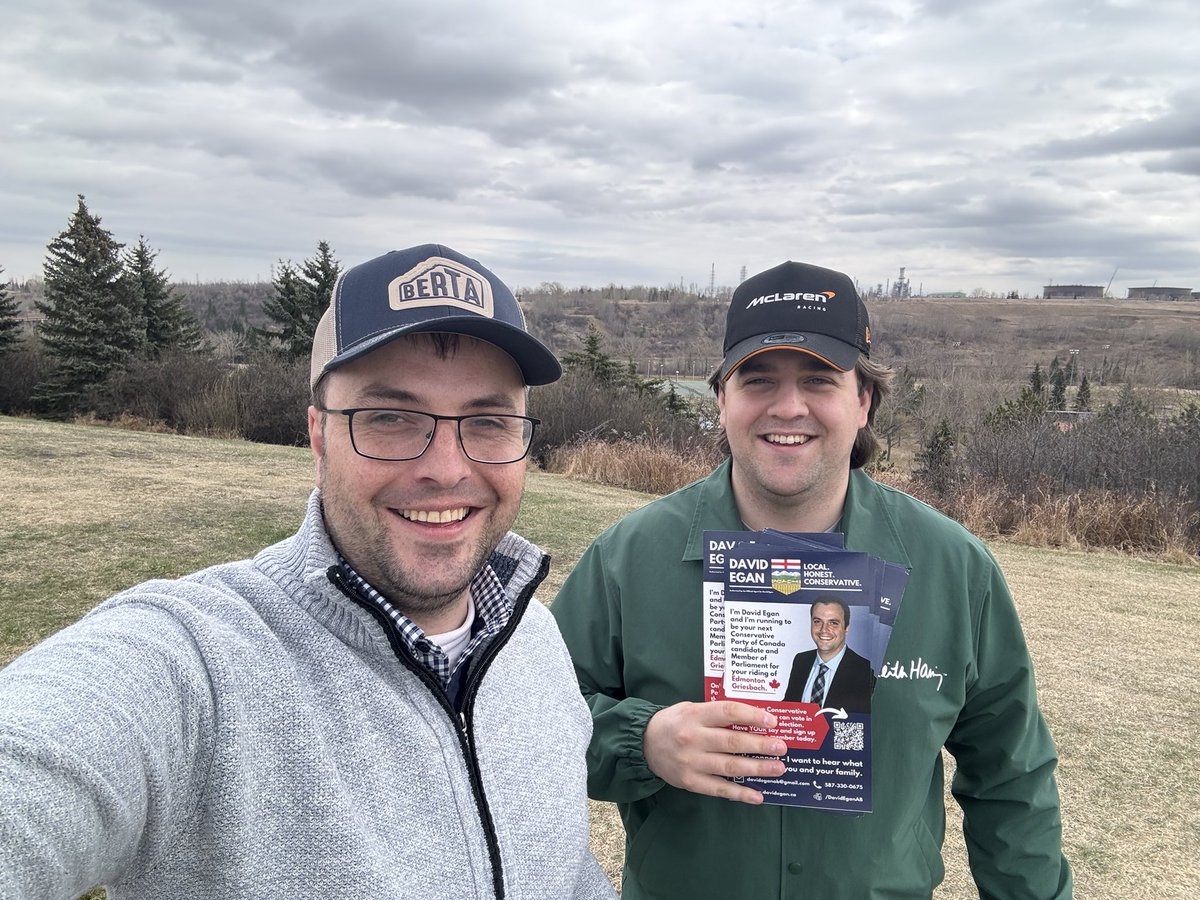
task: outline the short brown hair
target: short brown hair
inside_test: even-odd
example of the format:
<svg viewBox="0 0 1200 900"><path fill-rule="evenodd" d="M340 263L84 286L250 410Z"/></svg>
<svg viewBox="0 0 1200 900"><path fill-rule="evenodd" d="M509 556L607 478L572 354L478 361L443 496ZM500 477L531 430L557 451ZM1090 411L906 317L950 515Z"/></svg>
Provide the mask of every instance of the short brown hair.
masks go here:
<svg viewBox="0 0 1200 900"><path fill-rule="evenodd" d="M818 605L837 605L841 608L843 616L843 625L848 628L850 624L851 616L851 609L849 604L844 600L838 597L830 595L820 595L811 602L810 607L810 616L812 610Z"/></svg>
<svg viewBox="0 0 1200 900"><path fill-rule="evenodd" d="M858 384L858 391L860 396L869 386L872 390L866 423L858 432L850 455L850 469L860 468L870 462L881 449L881 442L873 427L876 409L889 392L894 370L889 366L874 362L864 355L860 354L854 368ZM708 383L715 396L719 397L724 384L721 378L721 371L719 367L709 376ZM732 453L724 429L720 429L717 439L718 449L727 456Z"/></svg>

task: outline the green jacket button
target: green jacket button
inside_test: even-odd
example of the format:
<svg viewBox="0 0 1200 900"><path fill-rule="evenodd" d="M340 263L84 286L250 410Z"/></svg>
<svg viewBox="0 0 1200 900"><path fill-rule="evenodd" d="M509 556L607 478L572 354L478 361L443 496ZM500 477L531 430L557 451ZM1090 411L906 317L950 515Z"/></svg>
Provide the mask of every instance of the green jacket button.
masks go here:
<svg viewBox="0 0 1200 900"><path fill-rule="evenodd" d="M803 867L800 863L794 862L788 864L788 871L792 874L799 874L803 871Z"/></svg>

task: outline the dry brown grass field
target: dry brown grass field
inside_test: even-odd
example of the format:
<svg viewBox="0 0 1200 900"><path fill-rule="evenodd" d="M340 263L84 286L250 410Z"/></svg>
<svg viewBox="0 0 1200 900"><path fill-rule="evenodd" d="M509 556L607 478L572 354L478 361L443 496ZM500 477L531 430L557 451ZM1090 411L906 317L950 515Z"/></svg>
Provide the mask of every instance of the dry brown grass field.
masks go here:
<svg viewBox="0 0 1200 900"><path fill-rule="evenodd" d="M1103 552L1077 552L994 543L995 551L1014 589L1037 669L1043 707L1059 746L1066 848L1076 871L1078 897L1104 900L1182 900L1200 895L1200 625L1200 568ZM213 562L245 556L295 529L312 479L311 460L304 449L56 424L0 417L0 456L6 475L4 514L0 519L0 663L78 617L113 591L149 577L183 573ZM518 529L550 551L556 561L541 599L552 598L567 571L596 532L650 496L532 471ZM593 847L612 875L619 877L623 837L611 805L594 803ZM948 877L938 899L973 897L961 842L952 821L947 841Z"/></svg>
<svg viewBox="0 0 1200 900"><path fill-rule="evenodd" d="M872 326L890 363L902 365L906 358L925 356L964 371L977 368L992 372L1031 367L1035 360L1045 366L1056 353L1065 366L1070 349L1079 350L1078 367L1084 372L1106 359L1128 369L1129 376L1140 385L1175 385L1189 375L1194 378L1200 366L1200 302L1100 300L1014 300L913 298L871 301Z"/></svg>
<svg viewBox="0 0 1200 900"><path fill-rule="evenodd" d="M950 375L968 387L988 384L994 390L1022 382L1036 361L1045 368L1056 354L1065 365L1071 350L1078 350L1078 370L1090 373L1093 390L1098 386L1095 374L1105 362L1119 366L1138 387L1164 386L1200 389L1200 301L1063 300L914 297L902 300L868 298L873 337L880 361L912 370L919 379L940 380ZM634 359L641 373L703 377L718 360L729 293L719 291L716 297L678 296L667 302L647 300L645 290L565 292L561 295L526 291L522 297L536 332L560 352L579 349L590 321L599 322L608 338L605 348L618 359Z"/></svg>

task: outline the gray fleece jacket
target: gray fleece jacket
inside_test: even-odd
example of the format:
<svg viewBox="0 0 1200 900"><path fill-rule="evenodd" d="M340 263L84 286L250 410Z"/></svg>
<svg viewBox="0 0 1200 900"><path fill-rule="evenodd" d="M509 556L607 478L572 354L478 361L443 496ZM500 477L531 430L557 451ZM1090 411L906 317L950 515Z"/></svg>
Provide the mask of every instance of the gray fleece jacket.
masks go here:
<svg viewBox="0 0 1200 900"><path fill-rule="evenodd" d="M473 661L462 716L457 720L377 619L329 580L335 558L314 492L300 532L249 560L215 567L175 581L151 581L120 594L0 670L0 898L69 900L95 884L108 885L110 898L455 898L612 898L612 888L589 852L584 756L592 727L565 648L548 610L530 597L545 573L546 556L511 532L490 559L515 607L510 627Z"/></svg>

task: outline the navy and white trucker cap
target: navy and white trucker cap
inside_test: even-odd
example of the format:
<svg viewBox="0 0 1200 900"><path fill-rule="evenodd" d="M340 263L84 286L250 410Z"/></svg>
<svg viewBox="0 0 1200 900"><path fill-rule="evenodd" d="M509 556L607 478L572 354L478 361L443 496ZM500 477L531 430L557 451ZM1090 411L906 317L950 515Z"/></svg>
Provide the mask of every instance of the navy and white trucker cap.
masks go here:
<svg viewBox="0 0 1200 900"><path fill-rule="evenodd" d="M310 386L314 387L325 374L406 334L425 332L446 332L474 337L492 344L509 354L520 368L526 385L546 385L561 377L561 367L553 352L527 332L524 316L512 292L498 277L475 260L443 245L427 244L390 252L340 273L330 303L315 331L311 357Z"/></svg>

